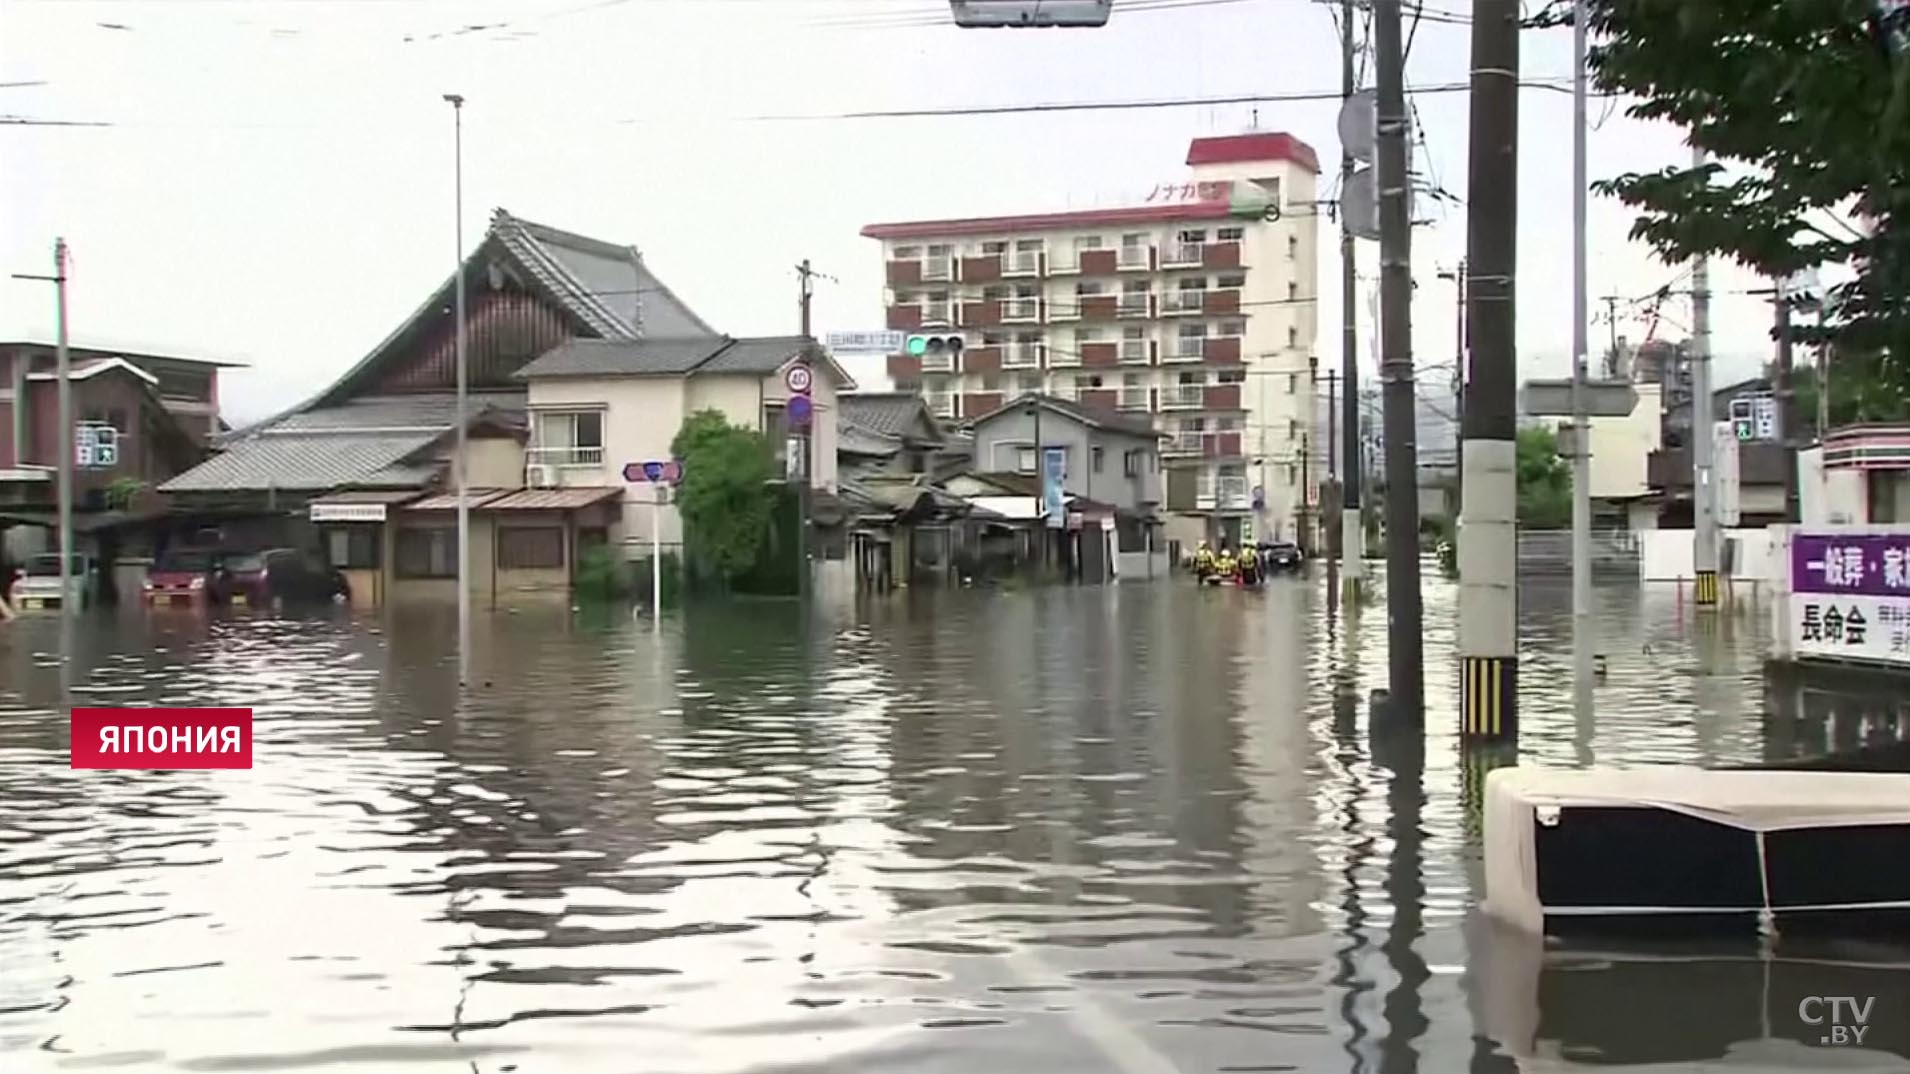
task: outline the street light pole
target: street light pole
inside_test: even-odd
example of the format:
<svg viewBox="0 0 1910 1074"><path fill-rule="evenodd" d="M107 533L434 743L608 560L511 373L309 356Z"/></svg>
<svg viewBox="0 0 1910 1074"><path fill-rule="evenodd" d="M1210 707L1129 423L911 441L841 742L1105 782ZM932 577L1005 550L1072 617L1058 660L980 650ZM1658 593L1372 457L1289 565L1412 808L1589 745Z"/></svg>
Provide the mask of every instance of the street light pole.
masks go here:
<svg viewBox="0 0 1910 1074"><path fill-rule="evenodd" d="M456 450L453 465L456 494L457 545L458 564L457 581L458 654L459 684L464 687L470 683L470 589L469 568L470 544L467 478L467 398L466 297L462 235L462 164L461 125L463 97L457 94L446 94L443 99L453 107L454 125L455 298L455 309Z"/></svg>

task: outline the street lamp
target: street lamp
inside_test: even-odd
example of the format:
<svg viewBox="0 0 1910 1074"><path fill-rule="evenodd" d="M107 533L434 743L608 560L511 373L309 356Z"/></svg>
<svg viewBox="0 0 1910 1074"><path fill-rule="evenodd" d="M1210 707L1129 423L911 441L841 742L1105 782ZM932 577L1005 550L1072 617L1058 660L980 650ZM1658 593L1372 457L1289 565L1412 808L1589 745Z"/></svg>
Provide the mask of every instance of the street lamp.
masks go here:
<svg viewBox="0 0 1910 1074"><path fill-rule="evenodd" d="M455 402L456 448L453 465L456 492L458 661L460 687L468 685L470 680L469 508L467 490L467 412L466 304L462 234L462 172L461 123L463 96L456 94L444 94L443 99L452 106L454 120L455 306Z"/></svg>

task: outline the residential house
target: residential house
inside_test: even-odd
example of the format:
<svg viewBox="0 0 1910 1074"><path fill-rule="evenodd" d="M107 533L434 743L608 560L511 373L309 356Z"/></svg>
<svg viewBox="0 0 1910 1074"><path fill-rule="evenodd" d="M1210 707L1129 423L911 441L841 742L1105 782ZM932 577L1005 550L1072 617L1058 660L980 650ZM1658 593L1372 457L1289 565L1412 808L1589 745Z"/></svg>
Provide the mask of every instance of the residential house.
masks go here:
<svg viewBox="0 0 1910 1074"><path fill-rule="evenodd" d="M221 519L224 538L234 544L320 546L353 581L354 599L372 602L454 593L457 573L453 466L460 426L469 434L463 460L470 511L473 596L487 604L567 592L580 553L597 541L634 549L649 527L632 534L630 491L620 473L623 463L664 457L687 403L714 404L759 426L776 393L766 374L796 350L786 342L732 340L712 328L651 271L639 250L522 220L500 209L464 264L367 355L317 396L283 414L226 438L223 452L161 486L179 507ZM455 403L457 325L452 300L459 276L465 284L467 401L461 414ZM815 438L826 459L817 476L833 476L832 384L818 384ZM677 371L648 387L620 371L630 353L668 354ZM596 353L608 365L599 377L562 372L563 363ZM519 375L536 359L554 355L549 382ZM655 404L653 390L676 401L674 408Z"/></svg>
<svg viewBox="0 0 1910 1074"><path fill-rule="evenodd" d="M1864 423L1831 429L1819 448L1799 453L1801 519L1807 525L1910 524L1910 423Z"/></svg>
<svg viewBox="0 0 1910 1074"><path fill-rule="evenodd" d="M839 401L839 459L845 478L932 473L948 438L918 393L859 393L844 394Z"/></svg>
<svg viewBox="0 0 1910 1074"><path fill-rule="evenodd" d="M57 469L62 450L74 452L74 525L80 551L109 563L121 556L147 552L163 511L151 489L202 461L209 440L218 430L217 376L232 363L89 348L69 348L69 379L74 428L70 445L60 428L55 348L42 343L0 343L0 506L0 529L5 531L3 558L17 558L50 547L56 539Z"/></svg>
<svg viewBox="0 0 1910 1074"><path fill-rule="evenodd" d="M1768 379L1753 378L1713 390L1714 443L1717 447L1720 488L1719 515L1724 524L1754 528L1785 520L1784 468L1787 464L1783 446L1776 439L1754 439L1740 442L1731 434L1729 419L1734 401L1768 398L1772 390ZM1659 528L1690 528L1693 524L1692 406L1688 394L1682 398L1665 397L1660 448L1648 454L1646 479L1657 503Z"/></svg>
<svg viewBox="0 0 1910 1074"><path fill-rule="evenodd" d="M661 525L661 543L675 550L682 542L681 523L674 505L658 506L653 487L622 483L625 464L669 460L672 440L688 415L708 408L721 412L732 424L764 433L780 471L796 477L804 468L799 453L807 443L811 488L828 494L837 490L838 392L854 384L820 345L802 337L735 338L701 336L628 340L574 340L557 347L521 368L515 376L526 384L530 431L527 462L537 484L556 488L619 486L620 534L632 558L648 558L653 525ZM801 362L812 370L810 419L805 427L790 424L787 370Z"/></svg>
<svg viewBox="0 0 1910 1074"><path fill-rule="evenodd" d="M1027 394L972 420L976 472L1003 472L1040 477L1043 457L1060 462L1062 494L1075 500L1062 519L1047 516L1049 527L1065 534L1054 553L1075 575L1101 580L1116 573L1115 553L1147 553L1162 546L1159 531L1162 500L1161 434L1143 418L1122 414L1043 394Z"/></svg>

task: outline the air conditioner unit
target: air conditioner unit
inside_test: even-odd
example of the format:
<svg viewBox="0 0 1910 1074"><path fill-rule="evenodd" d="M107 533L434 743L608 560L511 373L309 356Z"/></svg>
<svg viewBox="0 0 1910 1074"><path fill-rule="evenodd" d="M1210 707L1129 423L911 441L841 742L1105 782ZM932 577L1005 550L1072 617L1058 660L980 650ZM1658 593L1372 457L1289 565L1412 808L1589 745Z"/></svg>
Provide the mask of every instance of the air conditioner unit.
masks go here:
<svg viewBox="0 0 1910 1074"><path fill-rule="evenodd" d="M554 488L558 483L558 472L556 467L548 465L532 464L526 468L526 485L531 488Z"/></svg>

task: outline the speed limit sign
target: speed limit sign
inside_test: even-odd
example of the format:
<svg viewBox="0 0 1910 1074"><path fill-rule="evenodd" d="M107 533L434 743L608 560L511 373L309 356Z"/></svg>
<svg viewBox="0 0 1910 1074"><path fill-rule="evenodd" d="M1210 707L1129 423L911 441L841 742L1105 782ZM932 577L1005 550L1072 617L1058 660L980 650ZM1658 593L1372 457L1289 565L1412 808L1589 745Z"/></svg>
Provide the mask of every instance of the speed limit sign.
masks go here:
<svg viewBox="0 0 1910 1074"><path fill-rule="evenodd" d="M804 364L792 365L785 373L785 385L791 393L801 395L809 393L812 383L812 375L810 367Z"/></svg>

